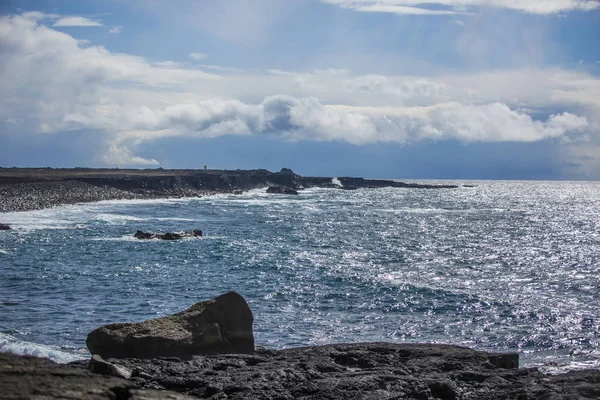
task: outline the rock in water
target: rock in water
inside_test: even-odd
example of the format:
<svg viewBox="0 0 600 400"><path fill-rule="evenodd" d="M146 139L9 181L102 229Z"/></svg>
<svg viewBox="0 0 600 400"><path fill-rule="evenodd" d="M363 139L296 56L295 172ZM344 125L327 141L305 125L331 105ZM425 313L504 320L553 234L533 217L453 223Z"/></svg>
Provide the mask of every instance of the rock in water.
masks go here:
<svg viewBox="0 0 600 400"><path fill-rule="evenodd" d="M172 240L176 240L188 237L202 237L203 235L202 230L197 230L182 232L176 233L178 232L169 232L162 234L148 232L137 230L133 237L140 239L153 239Z"/></svg>
<svg viewBox="0 0 600 400"><path fill-rule="evenodd" d="M247 303L242 296L234 292L229 292L208 301L197 303L185 311L173 315L136 323L118 323L106 325L96 329L88 335L86 344L91 354L97 354L104 358L137 358L176 357L188 359L195 355L234 353L254 353L254 341L252 329L253 315Z"/></svg>
<svg viewBox="0 0 600 400"><path fill-rule="evenodd" d="M11 227L8 225L0 223L0 230L11 230Z"/></svg>
<svg viewBox="0 0 600 400"><path fill-rule="evenodd" d="M298 195L298 191L292 188L284 186L269 186L267 190L267 193L274 194L283 194L294 195Z"/></svg>

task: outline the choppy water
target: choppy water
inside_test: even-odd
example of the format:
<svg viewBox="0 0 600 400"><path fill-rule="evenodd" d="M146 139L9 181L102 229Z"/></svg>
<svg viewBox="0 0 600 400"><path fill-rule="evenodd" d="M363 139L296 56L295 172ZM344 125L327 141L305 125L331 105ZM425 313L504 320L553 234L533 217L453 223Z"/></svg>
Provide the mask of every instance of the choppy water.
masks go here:
<svg viewBox="0 0 600 400"><path fill-rule="evenodd" d="M458 344L485 350L521 352L523 365L546 364L548 369L600 366L600 184L588 182L476 182L477 187L448 190L390 189L346 191L323 189L303 191L298 197L277 196L255 191L239 196L218 195L199 199L101 202L32 212L0 214L0 221L15 226L16 232L0 232L0 350L45 355L61 361L86 357L85 340L87 333L102 324L120 321L138 321L179 311L194 303L234 289L248 300L255 316L256 344L275 348L355 341L438 342ZM173 242L139 241L130 238L137 228L157 232L202 229L207 237Z"/></svg>

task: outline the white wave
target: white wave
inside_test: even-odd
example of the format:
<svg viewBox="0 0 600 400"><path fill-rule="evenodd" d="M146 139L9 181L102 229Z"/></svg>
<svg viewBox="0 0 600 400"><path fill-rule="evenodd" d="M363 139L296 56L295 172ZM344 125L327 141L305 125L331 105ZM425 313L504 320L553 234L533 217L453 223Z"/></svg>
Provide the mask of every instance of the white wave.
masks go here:
<svg viewBox="0 0 600 400"><path fill-rule="evenodd" d="M107 213L105 214L98 214L93 216L92 219L107 222L111 224L124 224L131 221L144 221L148 219L133 216L129 215L115 214L111 214Z"/></svg>
<svg viewBox="0 0 600 400"><path fill-rule="evenodd" d="M266 197L271 196L266 193L267 188L265 187L263 188L259 188L246 191L242 192L241 194L225 193L216 194L204 197L200 200L212 202L225 199L230 200L230 199L237 200L242 200L250 198L259 197Z"/></svg>
<svg viewBox="0 0 600 400"><path fill-rule="evenodd" d="M75 229L75 222L69 220L59 213L54 210L42 210L23 212L18 212L4 213L2 216L3 223L10 225L13 230L20 231L27 231L43 229Z"/></svg>
<svg viewBox="0 0 600 400"><path fill-rule="evenodd" d="M157 217L155 218L150 218L148 219L159 221L176 221L191 222L195 222L199 220L187 218L167 217Z"/></svg>
<svg viewBox="0 0 600 400"><path fill-rule="evenodd" d="M66 363L78 360L86 359L88 357L82 348L81 353L74 353L65 351L57 346L46 345L34 343L33 342L21 341L10 335L0 333L0 352L48 358L58 363Z"/></svg>
<svg viewBox="0 0 600 400"><path fill-rule="evenodd" d="M135 205L139 204L143 205L148 204L175 204L180 203L184 204L198 201L204 198L210 196L203 196L201 197L161 198L153 199L131 199L109 200L105 200L92 203L88 203L88 205L96 206L113 205Z"/></svg>
<svg viewBox="0 0 600 400"><path fill-rule="evenodd" d="M152 217L146 218L138 217L131 215L117 214L105 213L95 215L92 219L107 222L110 224L125 224L129 222L152 221L174 221L193 222L197 221L194 219L187 218L169 217Z"/></svg>
<svg viewBox="0 0 600 400"><path fill-rule="evenodd" d="M557 362L553 362L542 364L535 364L527 365L527 367L537 367L542 373L554 375L558 374L562 374L566 373L570 371L578 371L590 369L600 369L600 360L588 360L584 361L573 361L562 363Z"/></svg>
<svg viewBox="0 0 600 400"><path fill-rule="evenodd" d="M0 254L9 254L9 252L7 250L0 248Z"/></svg>
<svg viewBox="0 0 600 400"><path fill-rule="evenodd" d="M457 209L435 208L412 208L406 207L408 208L386 209L375 209L376 212L395 213L399 214L402 213L410 213L425 214L448 213L470 213L484 210L472 209Z"/></svg>
<svg viewBox="0 0 600 400"><path fill-rule="evenodd" d="M331 183L340 187L343 187L343 185L340 180L336 177L334 177L335 178L332 178L331 182L333 182Z"/></svg>
<svg viewBox="0 0 600 400"><path fill-rule="evenodd" d="M125 236L117 237L99 237L90 239L90 240L95 241L133 241L144 242L140 240L133 237L133 235L123 235ZM145 240L147 241L151 241L155 239L149 239L151 240Z"/></svg>

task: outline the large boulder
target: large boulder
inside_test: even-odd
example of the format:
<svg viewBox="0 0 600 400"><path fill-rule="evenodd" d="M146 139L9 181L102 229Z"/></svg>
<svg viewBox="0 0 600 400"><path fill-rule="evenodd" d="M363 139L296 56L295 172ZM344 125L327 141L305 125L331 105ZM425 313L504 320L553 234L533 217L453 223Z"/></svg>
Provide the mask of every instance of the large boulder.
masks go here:
<svg viewBox="0 0 600 400"><path fill-rule="evenodd" d="M0 223L0 230L11 230L11 227L9 225Z"/></svg>
<svg viewBox="0 0 600 400"><path fill-rule="evenodd" d="M195 355L234 353L254 353L254 339L252 330L253 316L247 303L242 296L234 292L229 292L208 301L197 303L185 311L173 315L135 323L114 323L97 328L88 335L86 344L91 354L97 354L104 358L138 358L173 357L188 359Z"/></svg>

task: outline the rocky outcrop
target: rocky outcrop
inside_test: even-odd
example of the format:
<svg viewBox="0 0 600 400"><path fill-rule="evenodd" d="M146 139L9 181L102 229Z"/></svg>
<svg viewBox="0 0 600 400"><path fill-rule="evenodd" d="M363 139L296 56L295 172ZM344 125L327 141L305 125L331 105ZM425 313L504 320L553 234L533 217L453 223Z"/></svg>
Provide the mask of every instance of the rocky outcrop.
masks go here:
<svg viewBox="0 0 600 400"><path fill-rule="evenodd" d="M130 380L142 388L167 389L203 398L220 399L395 399L454 399L486 400L493 399L600 399L600 371L584 371L558 375L544 375L534 368L517 369L517 354L492 354L455 346L427 344L358 343L278 350L259 349L253 354L243 355L239 354L206 356L196 356L186 361L170 358L148 360L132 359L113 361L132 371L142 371Z"/></svg>
<svg viewBox="0 0 600 400"><path fill-rule="evenodd" d="M272 194L279 194L294 195L298 195L298 191L289 187L283 186L269 186L266 192Z"/></svg>
<svg viewBox="0 0 600 400"><path fill-rule="evenodd" d="M11 227L9 225L0 223L0 231L3 230L11 230Z"/></svg>
<svg viewBox="0 0 600 400"><path fill-rule="evenodd" d="M137 230L133 237L140 239L151 239L172 240L176 240L188 237L202 237L202 230L196 230L184 232L168 232L163 234L159 234Z"/></svg>
<svg viewBox="0 0 600 400"><path fill-rule="evenodd" d="M76 168L72 169L34 168L0 168L0 212L35 210L65 204L116 199L157 198L200 196L217 193L238 193L242 191L270 186L283 186L294 190L313 187L345 189L393 187L431 189L456 188L456 185L441 185L406 183L387 180L375 180L347 177L338 178L340 185L332 183L332 177L301 177L286 167L278 172L271 172L265 169L249 170L174 170L156 169L136 170Z"/></svg>
<svg viewBox="0 0 600 400"><path fill-rule="evenodd" d="M194 399L182 394L160 390L143 390L138 388L134 382L112 377L97 375L83 369L57 364L47 359L0 353L0 398L8 400L35 399L53 399L116 400L120 399L139 400L158 400L162 399L181 400Z"/></svg>
<svg viewBox="0 0 600 400"><path fill-rule="evenodd" d="M233 353L252 353L254 349L254 339L252 331L253 315L248 305L241 295L231 292L207 301L197 303L185 311L173 315L136 323L118 323L106 325L96 329L88 335L86 345L92 354L97 354L104 358L134 358L175 357L188 359L195 355Z"/></svg>

